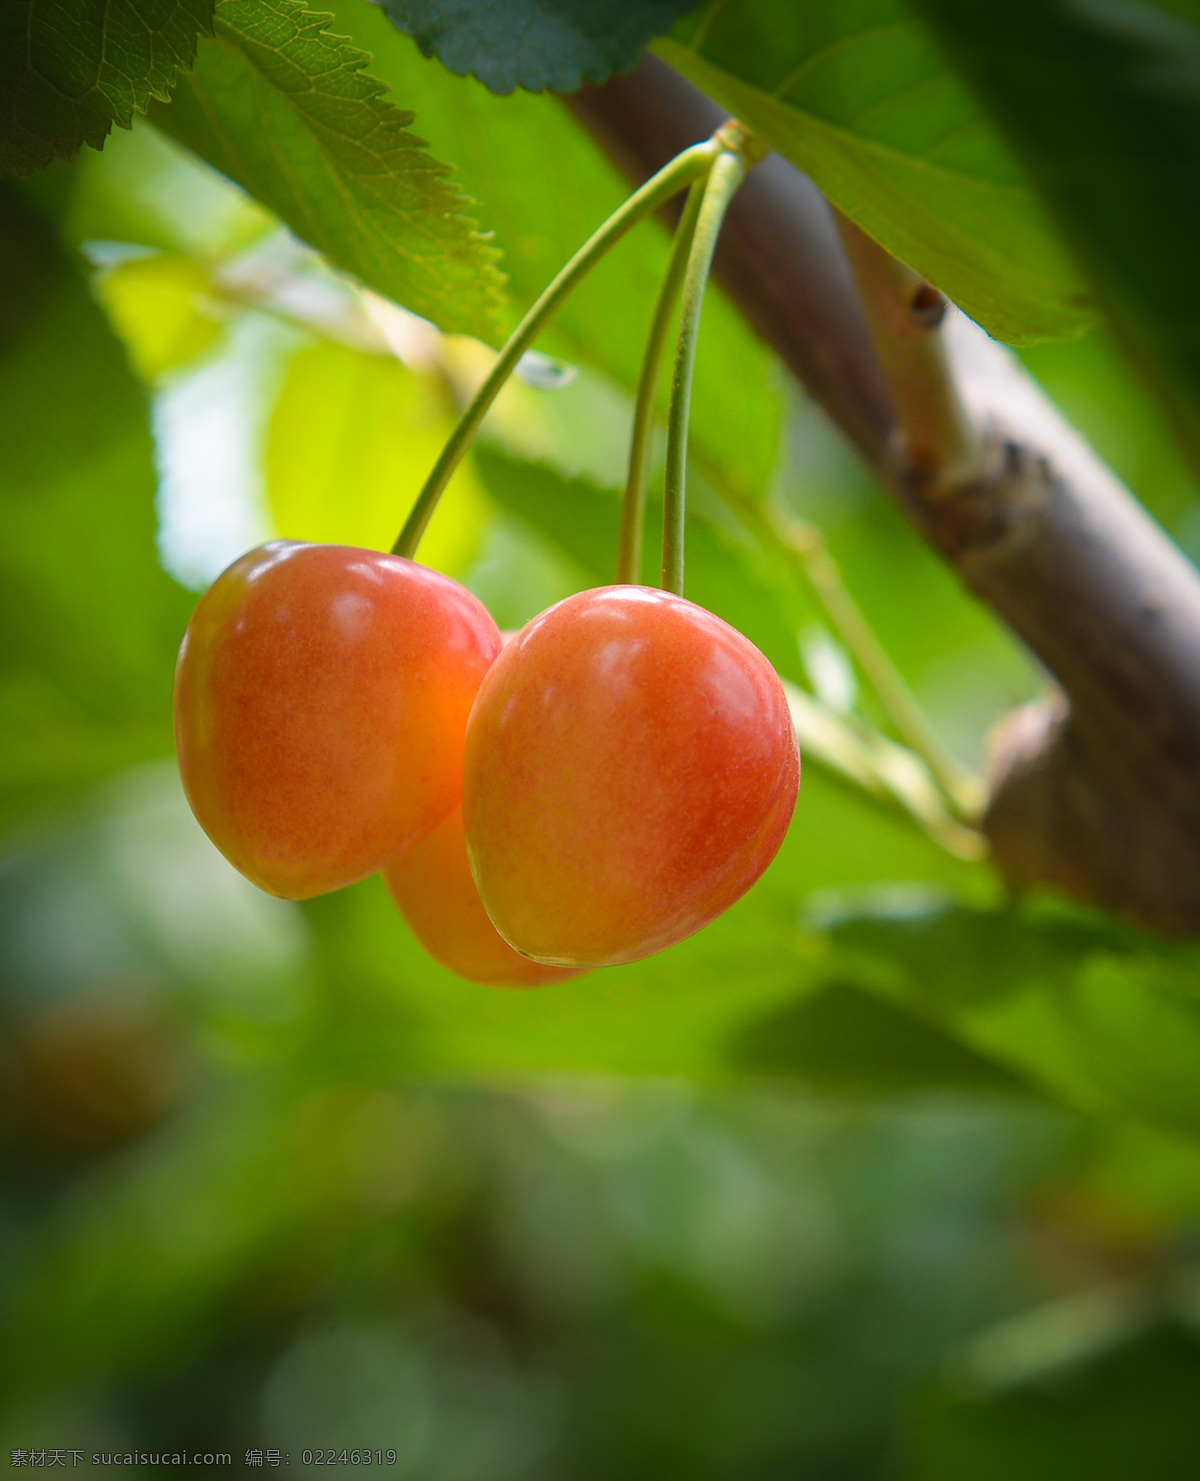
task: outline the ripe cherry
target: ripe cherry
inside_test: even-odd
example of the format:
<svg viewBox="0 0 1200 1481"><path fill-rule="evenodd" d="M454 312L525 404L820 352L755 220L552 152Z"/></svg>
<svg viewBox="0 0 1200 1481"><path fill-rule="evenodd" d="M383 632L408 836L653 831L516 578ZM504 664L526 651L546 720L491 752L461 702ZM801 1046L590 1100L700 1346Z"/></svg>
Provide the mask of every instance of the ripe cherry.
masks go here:
<svg viewBox="0 0 1200 1481"><path fill-rule="evenodd" d="M336 889L374 872L439 824L459 801L464 726L481 679L501 646L498 630L483 606L457 582L403 558L350 547L276 541L246 553L217 578L196 607L180 651L175 680L175 727L181 775L193 811L213 842L240 871L269 893L299 899Z"/></svg>
<svg viewBox="0 0 1200 1481"><path fill-rule="evenodd" d="M579 975L576 970L540 964L519 955L509 947L493 926L481 902L470 871L463 830L461 806L456 806L445 820L426 837L397 856L383 872L388 889L412 931L426 951L442 965L470 982L510 988L541 986Z"/></svg>
<svg viewBox="0 0 1200 1481"><path fill-rule="evenodd" d="M468 725L464 762L463 809L468 850L479 893L499 933L521 954L551 965L585 968L633 961L689 936L739 898L772 860L791 820L799 777L799 754L783 688L763 654L722 620L676 595L645 587L619 586L588 591L567 599L533 620L504 650L483 681Z"/></svg>

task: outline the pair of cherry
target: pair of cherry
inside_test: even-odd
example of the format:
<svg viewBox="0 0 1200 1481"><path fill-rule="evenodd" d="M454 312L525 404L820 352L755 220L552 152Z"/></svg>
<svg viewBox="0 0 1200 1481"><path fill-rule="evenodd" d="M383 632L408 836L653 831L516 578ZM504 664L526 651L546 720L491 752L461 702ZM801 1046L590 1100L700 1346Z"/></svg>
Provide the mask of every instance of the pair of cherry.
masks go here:
<svg viewBox="0 0 1200 1481"><path fill-rule="evenodd" d="M509 986L535 985L646 956L688 936L733 903L771 862L791 818L799 777L798 752L782 686L764 656L723 621L677 595L636 585L587 590L548 609L505 644L489 613L461 584L406 559L356 548L277 541L251 551L226 570L201 599L184 638L175 679L175 723L181 774L193 811L214 843L242 873L271 894L298 900L333 890L380 870L415 934L437 959L470 980Z"/></svg>

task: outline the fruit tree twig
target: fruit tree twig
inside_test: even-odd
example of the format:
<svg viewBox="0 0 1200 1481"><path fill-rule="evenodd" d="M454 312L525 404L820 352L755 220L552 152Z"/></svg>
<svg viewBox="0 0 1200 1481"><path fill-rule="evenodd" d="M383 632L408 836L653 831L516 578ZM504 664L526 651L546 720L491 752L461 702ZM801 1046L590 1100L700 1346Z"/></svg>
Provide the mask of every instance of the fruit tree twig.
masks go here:
<svg viewBox="0 0 1200 1481"><path fill-rule="evenodd" d="M636 583L640 577L641 552L652 437L655 394L665 350L704 195L704 181L693 183L672 244L670 257L658 294L641 366L635 400L626 486L623 497L618 542L616 577L617 583Z"/></svg>
<svg viewBox="0 0 1200 1481"><path fill-rule="evenodd" d="M685 503L688 423L695 356L702 308L714 251L728 206L744 178L748 165L762 156L750 135L733 121L719 132L718 137L728 140L709 174L683 277L679 329L672 374L666 458L661 579L662 588L681 595L683 590Z"/></svg>

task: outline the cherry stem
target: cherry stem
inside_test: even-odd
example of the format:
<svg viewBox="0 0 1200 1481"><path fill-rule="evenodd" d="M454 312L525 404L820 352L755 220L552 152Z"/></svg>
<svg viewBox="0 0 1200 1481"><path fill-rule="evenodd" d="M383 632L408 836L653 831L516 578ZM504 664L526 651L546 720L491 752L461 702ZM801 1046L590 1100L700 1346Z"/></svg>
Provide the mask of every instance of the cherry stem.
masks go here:
<svg viewBox="0 0 1200 1481"><path fill-rule="evenodd" d="M895 733L924 762L955 817L975 826L984 800L983 782L946 750L916 698L854 600L820 532L808 522L787 522L772 512L757 506L741 510L753 529L805 581L874 692Z"/></svg>
<svg viewBox="0 0 1200 1481"><path fill-rule="evenodd" d="M639 581L655 397L664 352L705 193L705 179L693 182L673 239L669 260L658 294L638 380L631 437L627 479L622 504L615 579L619 584Z"/></svg>
<svg viewBox="0 0 1200 1481"><path fill-rule="evenodd" d="M443 490L468 449L485 414L521 358L549 318L577 283L634 225L711 169L715 160L723 156L723 145L717 136L680 153L624 202L577 252L535 302L505 344L491 370L464 411L417 498L405 524L392 549L393 554L412 558Z"/></svg>
<svg viewBox="0 0 1200 1481"><path fill-rule="evenodd" d="M687 435L695 357L702 306L718 235L727 209L750 164L756 162L762 152L751 134L735 120L728 120L714 136L722 146L708 176L683 279L682 300L668 416L661 587L682 596L686 499Z"/></svg>

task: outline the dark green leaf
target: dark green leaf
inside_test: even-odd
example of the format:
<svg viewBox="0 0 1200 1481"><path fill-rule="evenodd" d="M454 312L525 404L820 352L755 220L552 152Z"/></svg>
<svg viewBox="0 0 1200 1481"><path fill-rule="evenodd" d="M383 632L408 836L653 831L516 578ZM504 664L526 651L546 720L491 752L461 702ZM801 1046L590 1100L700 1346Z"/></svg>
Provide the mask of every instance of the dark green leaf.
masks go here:
<svg viewBox="0 0 1200 1481"><path fill-rule="evenodd" d="M1195 1473L1198 1430L1194 1401L1200 1381L1200 1350L1191 1332L1167 1324L1149 1332L1134 1325L1133 1339L1106 1345L1026 1384L985 1394L946 1381L924 1397L910 1431L910 1462L903 1472L914 1481L1006 1481L1061 1481L1077 1477L1095 1481L1135 1481L1152 1476L1157 1481L1190 1481ZM998 1352L1005 1337L1014 1356L1039 1357L1035 1343L1039 1334L1048 1359L1070 1339L1073 1311L1061 1307L1047 1311L1040 1333L1031 1321L996 1332ZM1085 1324L1089 1314L1081 1305L1076 1323Z"/></svg>
<svg viewBox="0 0 1200 1481"><path fill-rule="evenodd" d="M171 750L170 687L174 656L192 600L158 566L154 541L154 471L147 407L121 349L78 272L61 252L46 222L33 214L14 186L0 188L0 274L6 286L0 332L0 626L0 820L6 822L118 767Z"/></svg>
<svg viewBox="0 0 1200 1481"><path fill-rule="evenodd" d="M145 111L151 98L167 99L179 71L192 65L199 33L211 33L213 0L36 0L6 0L0 11L0 174L25 175L73 153L83 142L99 149L114 122L128 128L134 111Z"/></svg>
<svg viewBox="0 0 1200 1481"><path fill-rule="evenodd" d="M426 56L437 56L448 69L459 75L474 75L496 94L510 94L517 86L533 91L571 92L634 66L645 43L665 31L698 0L377 0L398 30L412 36Z"/></svg>
<svg viewBox="0 0 1200 1481"><path fill-rule="evenodd" d="M296 234L374 290L435 321L444 329L494 339L501 281L494 253L465 213L470 203L446 178L450 168L431 157L422 140L407 130L414 116L386 100L386 85L365 71L369 58L345 39L329 32L330 15L309 10L302 0L218 0L215 40L202 43L193 75L178 87L171 103L153 108L154 120L278 214Z"/></svg>
<svg viewBox="0 0 1200 1481"><path fill-rule="evenodd" d="M1118 332L1148 381L1173 409L1194 457L1200 459L1200 166L1200 26L1135 0L1071 3L1061 0L981 0L967 7L952 0L914 0L914 8L924 16L984 100L1053 211Z"/></svg>
<svg viewBox="0 0 1200 1481"><path fill-rule="evenodd" d="M1014 157L902 0L866 0L854 5L824 0L797 6L789 0L715 0L699 15L683 21L671 38L655 44L662 55L814 179L834 203L895 255L933 282L998 338L1021 344L1074 334L1093 319L1085 289Z"/></svg>

